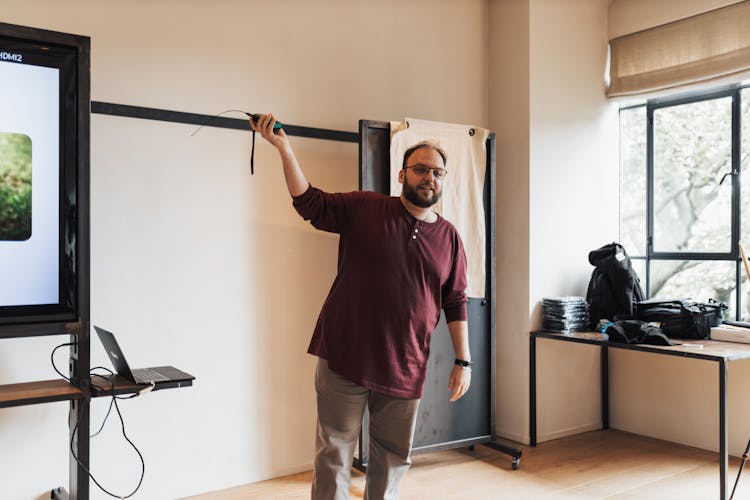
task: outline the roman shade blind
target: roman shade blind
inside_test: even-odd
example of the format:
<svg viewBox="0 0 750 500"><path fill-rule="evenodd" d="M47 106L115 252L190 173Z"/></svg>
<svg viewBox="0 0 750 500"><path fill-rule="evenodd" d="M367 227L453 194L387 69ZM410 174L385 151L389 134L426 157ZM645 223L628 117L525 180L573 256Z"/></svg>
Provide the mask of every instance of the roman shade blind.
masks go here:
<svg viewBox="0 0 750 500"><path fill-rule="evenodd" d="M610 40L610 84L606 94L610 97L638 94L678 87L694 83L706 82L750 73L750 0L738 3Z"/></svg>

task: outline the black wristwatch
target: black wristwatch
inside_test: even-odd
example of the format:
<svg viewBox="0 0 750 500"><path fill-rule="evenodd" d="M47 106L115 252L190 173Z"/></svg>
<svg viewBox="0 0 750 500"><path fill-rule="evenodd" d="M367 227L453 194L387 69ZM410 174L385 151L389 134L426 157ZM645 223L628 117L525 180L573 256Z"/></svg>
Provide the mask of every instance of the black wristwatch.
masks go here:
<svg viewBox="0 0 750 500"><path fill-rule="evenodd" d="M454 364L463 367L468 367L472 365L473 363L469 361L464 360L457 358L456 357Z"/></svg>

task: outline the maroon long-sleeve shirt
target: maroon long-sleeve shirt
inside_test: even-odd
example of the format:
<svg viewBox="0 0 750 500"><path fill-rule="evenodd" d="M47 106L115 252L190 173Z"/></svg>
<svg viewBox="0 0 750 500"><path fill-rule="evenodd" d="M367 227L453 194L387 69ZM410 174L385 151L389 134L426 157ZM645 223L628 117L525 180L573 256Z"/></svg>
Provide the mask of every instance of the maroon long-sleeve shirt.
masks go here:
<svg viewBox="0 0 750 500"><path fill-rule="evenodd" d="M293 204L302 217L318 229L339 234L338 272L320 314L307 352L328 360L331 369L365 388L397 397L413 399L420 398L423 391L431 335L444 309L447 321L466 320L466 259L463 245L454 226L440 216L435 223L425 223L413 217L398 198L365 191L330 194L310 186L305 193L294 198Z"/></svg>

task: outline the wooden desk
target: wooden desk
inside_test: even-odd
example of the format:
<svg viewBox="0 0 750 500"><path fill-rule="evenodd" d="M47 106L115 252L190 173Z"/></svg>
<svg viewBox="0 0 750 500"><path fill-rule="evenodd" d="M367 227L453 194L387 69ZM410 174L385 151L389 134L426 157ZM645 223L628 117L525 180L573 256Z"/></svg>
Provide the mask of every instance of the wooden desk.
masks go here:
<svg viewBox="0 0 750 500"><path fill-rule="evenodd" d="M578 332L566 334L537 331L530 334L530 436L531 446L536 446L537 442L536 353L536 342L537 338L596 345L600 346L601 378L601 406L602 428L609 429L609 374L608 349L612 348L647 352L657 354L697 359L716 362L718 367L719 399L718 405L719 417L720 493L721 500L728 498L727 492L728 445L727 426L728 422L727 409L727 366L729 362L750 358L750 344L745 344L707 340L679 340L675 342L697 345L702 347L692 347L680 345L672 346L657 346L641 344L625 344L609 342L607 335L595 332Z"/></svg>

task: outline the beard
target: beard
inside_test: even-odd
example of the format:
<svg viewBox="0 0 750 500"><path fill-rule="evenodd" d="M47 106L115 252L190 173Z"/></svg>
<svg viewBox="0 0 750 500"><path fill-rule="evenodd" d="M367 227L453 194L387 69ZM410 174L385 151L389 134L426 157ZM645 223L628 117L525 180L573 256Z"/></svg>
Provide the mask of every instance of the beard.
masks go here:
<svg viewBox="0 0 750 500"><path fill-rule="evenodd" d="M428 208L434 206L439 200L442 193L442 188L437 184L432 191L432 195L425 197L418 189L419 186L424 186L431 187L432 185L427 182L414 186L409 183L406 177L404 177L403 186L403 193L406 199L415 205L422 208Z"/></svg>

